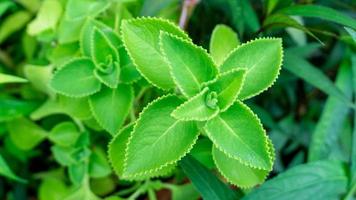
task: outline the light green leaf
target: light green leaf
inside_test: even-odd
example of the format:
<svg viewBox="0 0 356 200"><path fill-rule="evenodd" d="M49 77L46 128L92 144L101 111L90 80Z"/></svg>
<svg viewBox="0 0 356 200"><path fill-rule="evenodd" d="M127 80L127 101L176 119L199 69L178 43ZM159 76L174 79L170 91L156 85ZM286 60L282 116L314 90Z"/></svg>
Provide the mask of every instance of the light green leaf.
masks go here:
<svg viewBox="0 0 356 200"><path fill-rule="evenodd" d="M63 200L80 200L78 199L85 200L98 200L102 199L98 197L90 190L89 185L90 184L83 183L85 184L81 184L78 189L73 192L65 197Z"/></svg>
<svg viewBox="0 0 356 200"><path fill-rule="evenodd" d="M233 105L229 109L206 123L204 129L209 137L217 148L222 151L230 157L236 159L243 164L254 168L267 170L271 170L272 166L272 162L269 156L266 134L258 117L245 105L242 102L238 101Z"/></svg>
<svg viewBox="0 0 356 200"><path fill-rule="evenodd" d="M144 174L149 174L154 173L159 170L168 165L172 165L182 158L187 152L189 152L196 141L198 137L199 133L195 122L189 122L179 121L171 117L170 114L181 102L178 97L170 95L159 98L148 105L142 112L137 122L127 145L125 165L123 178L128 178L138 176Z"/></svg>
<svg viewBox="0 0 356 200"><path fill-rule="evenodd" d="M16 181L24 183L27 181L17 176L10 168L1 154L0 155L0 176L3 176Z"/></svg>
<svg viewBox="0 0 356 200"><path fill-rule="evenodd" d="M239 99L247 99L257 95L265 90L273 84L277 77L282 63L282 56L283 52L281 39L273 38L260 38L241 45L232 52L223 63L220 67L221 72L226 72L235 69L245 68L247 69L245 81L242 89L239 95Z"/></svg>
<svg viewBox="0 0 356 200"><path fill-rule="evenodd" d="M141 75L154 85L163 89L170 89L174 87L174 82L170 75L169 67L160 51L159 42L159 35L161 30L186 39L190 39L187 35L175 25L169 21L157 18L137 18L139 19L125 20L123 21L121 27L123 42L131 58Z"/></svg>
<svg viewBox="0 0 356 200"><path fill-rule="evenodd" d="M210 53L214 60L217 65L220 66L227 55L240 44L240 42L237 34L229 27L225 25L221 24L216 26L215 27L212 33L209 46Z"/></svg>
<svg viewBox="0 0 356 200"><path fill-rule="evenodd" d="M100 125L112 135L116 135L123 124L132 106L133 101L134 97L133 89L128 85L120 84L116 89L104 88L99 92L89 97L89 104L93 115Z"/></svg>
<svg viewBox="0 0 356 200"><path fill-rule="evenodd" d="M51 64L57 68L62 66L72 58L80 55L79 46L78 42L73 42L71 43L59 44L55 47L54 47L52 52L51 50L51 53L48 58L50 60Z"/></svg>
<svg viewBox="0 0 356 200"><path fill-rule="evenodd" d="M47 177L49 178L45 178L41 183L39 187L38 194L39 200L63 200L63 199L69 192L69 188L66 186L64 182L56 178L52 177Z"/></svg>
<svg viewBox="0 0 356 200"><path fill-rule="evenodd" d="M172 187L168 188L171 190L172 194L172 200L185 200L189 199L194 200L198 200L200 197L199 193L197 191L194 186L190 183L186 183L188 184L178 185L172 185Z"/></svg>
<svg viewBox="0 0 356 200"><path fill-rule="evenodd" d="M218 101L216 97L209 97L211 96L215 96L210 94L217 94L207 89L209 88L204 88L202 91L195 96L192 97L180 105L175 109L172 111L171 116L178 120L185 121L206 121L216 116L219 112L220 111L217 105L217 101Z"/></svg>
<svg viewBox="0 0 356 200"><path fill-rule="evenodd" d="M29 82L25 79L20 77L7 74L0 73L0 84L9 83L22 83Z"/></svg>
<svg viewBox="0 0 356 200"><path fill-rule="evenodd" d="M117 86L119 82L120 74L121 72L119 64L116 62L109 64L112 69L110 72L104 72L101 70L97 68L94 71L94 73L95 77L108 87L115 89Z"/></svg>
<svg viewBox="0 0 356 200"><path fill-rule="evenodd" d="M29 150L33 148L45 139L48 135L46 131L39 126L33 122L25 118L18 118L13 120L12 120L7 123L8 130L10 134L10 137L13 143L20 149L25 150Z"/></svg>
<svg viewBox="0 0 356 200"><path fill-rule="evenodd" d="M91 17L95 17L99 14L107 9L110 5L110 1L106 0L99 0L101 1L93 0L68 0L66 8L66 15L65 17L72 20L75 19L81 19L85 18L89 16Z"/></svg>
<svg viewBox="0 0 356 200"><path fill-rule="evenodd" d="M15 3L11 1L3 1L1 2L0 3L0 17L2 17L4 13L6 13L7 10L13 7L14 7Z"/></svg>
<svg viewBox="0 0 356 200"><path fill-rule="evenodd" d="M51 66L45 66L29 65L25 65L24 69L24 73L26 77L30 82L34 88L49 95L49 96L53 96L54 93L53 92L49 86L49 81L50 83L51 76L53 69L53 67Z"/></svg>
<svg viewBox="0 0 356 200"><path fill-rule="evenodd" d="M105 153L103 149L99 147L96 147L92 152L90 155L89 162L88 170L90 177L95 178L99 178L107 176L111 173L111 169Z"/></svg>
<svg viewBox="0 0 356 200"><path fill-rule="evenodd" d="M79 40L80 36L80 33L85 21L85 19L79 19L71 20L64 17L62 17L58 28L58 41L60 44L69 43L75 42Z"/></svg>
<svg viewBox="0 0 356 200"><path fill-rule="evenodd" d="M246 71L245 69L234 69L234 70L220 74L217 78L217 80L207 85L207 86L211 92L212 91L216 92L217 96L217 104L221 111L222 112L226 110L236 101L242 87L243 87Z"/></svg>
<svg viewBox="0 0 356 200"><path fill-rule="evenodd" d="M109 145L108 155L109 159L110 162L116 174L120 177L122 177L124 172L125 154L127 146L127 143L133 129L133 124L131 124L120 130L120 131L112 140ZM175 168L175 164L171 164L166 166L152 174L142 175L139 177L135 177L135 179L138 178L143 180L148 178L149 177L153 177L165 175L171 171Z"/></svg>
<svg viewBox="0 0 356 200"><path fill-rule="evenodd" d="M272 179L266 182L243 198L243 200L274 200L297 199L310 199L311 196L315 200L335 200L340 199L340 196L346 192L347 182L347 177L344 166L342 163L335 161L321 161L300 165L292 168Z"/></svg>
<svg viewBox="0 0 356 200"><path fill-rule="evenodd" d="M4 19L2 21L0 29L0 44L6 40L9 36L23 28L26 24L31 18L31 14L25 11L18 11Z"/></svg>
<svg viewBox="0 0 356 200"><path fill-rule="evenodd" d="M260 169L252 168L243 164L236 159L234 159L230 157L221 151L219 150L214 146L212 152L215 164L216 164L217 168L222 175L231 183L239 187L245 188L249 188L262 183L266 178L269 172L270 171Z"/></svg>
<svg viewBox="0 0 356 200"><path fill-rule="evenodd" d="M77 161L72 156L75 150L73 147L64 147L57 145L53 145L51 148L51 153L53 154L54 158L60 165L65 166L69 166L76 163Z"/></svg>
<svg viewBox="0 0 356 200"><path fill-rule="evenodd" d="M204 200L233 200L238 199L237 196L232 189L231 189L220 180L199 162L189 155L187 155L180 161L180 165L187 176L188 176L192 183L200 193Z"/></svg>
<svg viewBox="0 0 356 200"><path fill-rule="evenodd" d="M355 43L356 41L356 31L353 29L346 27L344 27L344 28L352 38L354 41Z"/></svg>
<svg viewBox="0 0 356 200"><path fill-rule="evenodd" d="M64 147L71 146L75 144L80 134L78 130L77 129L75 124L71 122L64 122L57 124L50 132L48 136L51 141L56 144Z"/></svg>
<svg viewBox="0 0 356 200"><path fill-rule="evenodd" d="M62 13L62 7L61 3L57 0L47 0L43 1L41 6L36 17L33 21L28 24L27 31L29 35L37 35L45 31L50 30L55 30L55 29L60 18Z"/></svg>
<svg viewBox="0 0 356 200"><path fill-rule="evenodd" d="M93 73L95 66L91 60L87 58L76 58L66 64L54 74L50 83L51 88L58 93L68 96L73 97L82 97L90 95L95 93L99 91L101 87L99 80L97 80Z"/></svg>
<svg viewBox="0 0 356 200"><path fill-rule="evenodd" d="M342 25L350 27L354 29L356 29L356 20L338 11L331 8L315 5L294 5L296 6L291 6L283 9L278 12L283 13L289 15L296 15L306 17L313 17L322 19L341 24Z"/></svg>
<svg viewBox="0 0 356 200"><path fill-rule="evenodd" d="M187 98L194 96L200 92L202 88L202 83L204 83L213 80L217 74L217 69L212 59L206 51L202 48L195 45L190 42L178 37L165 32L161 32L160 37L160 42L161 50L169 65L171 72L172 77L174 81L178 87Z"/></svg>

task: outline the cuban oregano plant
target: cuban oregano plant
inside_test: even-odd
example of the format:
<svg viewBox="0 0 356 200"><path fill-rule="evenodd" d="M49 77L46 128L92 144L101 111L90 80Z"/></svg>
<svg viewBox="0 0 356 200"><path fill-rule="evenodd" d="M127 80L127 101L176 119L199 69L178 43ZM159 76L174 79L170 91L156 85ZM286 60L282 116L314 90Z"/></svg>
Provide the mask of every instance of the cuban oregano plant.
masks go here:
<svg viewBox="0 0 356 200"><path fill-rule="evenodd" d="M189 153L200 138L208 138L214 143L211 150L216 168L230 183L245 188L262 183L272 168L274 160L274 148L259 119L244 101L261 93L273 84L280 71L283 55L281 38L260 38L241 44L231 29L223 25L219 25L214 29L210 44L210 54L203 48L194 44L187 34L174 24L164 19L144 17L122 21L120 34L124 48L138 71L150 84L165 91L163 95L148 104L142 111L136 121L124 127L112 140L109 146L109 158L115 171L120 178L128 180L139 180L165 175L171 172L185 155ZM88 29L90 36L83 34L82 45L86 58L78 58L70 62L57 72L52 81L52 86L59 92L73 96L90 95L89 100L94 115L103 126L114 135L122 123L123 116L117 117L118 114L126 114L132 98L129 86L116 84L125 76L118 66L121 58L117 52L122 46L118 37L104 32L99 25ZM114 107L107 106L107 98L112 99ZM104 108L117 111L111 114ZM233 38L224 43L225 37ZM84 88L72 88L77 84ZM57 82L69 84L56 85ZM121 74L116 82L117 74Z"/></svg>

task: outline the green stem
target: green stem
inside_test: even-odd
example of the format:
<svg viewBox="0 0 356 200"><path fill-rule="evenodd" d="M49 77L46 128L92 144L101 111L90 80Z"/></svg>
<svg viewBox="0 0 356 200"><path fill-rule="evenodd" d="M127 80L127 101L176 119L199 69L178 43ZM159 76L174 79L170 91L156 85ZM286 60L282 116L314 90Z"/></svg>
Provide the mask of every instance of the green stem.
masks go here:
<svg viewBox="0 0 356 200"><path fill-rule="evenodd" d="M356 183L354 183L354 184L348 192L344 199L345 200L352 200L354 195L356 192Z"/></svg>
<svg viewBox="0 0 356 200"><path fill-rule="evenodd" d="M139 187L143 184L139 182L130 187L126 189L120 191L115 194L116 195L120 196L124 196L129 194L133 192L139 188Z"/></svg>

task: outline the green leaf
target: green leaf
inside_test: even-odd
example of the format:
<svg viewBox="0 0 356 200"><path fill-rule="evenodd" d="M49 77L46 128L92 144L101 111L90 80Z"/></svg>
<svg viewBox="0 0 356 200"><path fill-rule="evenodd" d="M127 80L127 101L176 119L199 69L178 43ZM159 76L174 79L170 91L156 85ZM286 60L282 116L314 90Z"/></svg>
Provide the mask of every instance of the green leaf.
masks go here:
<svg viewBox="0 0 356 200"><path fill-rule="evenodd" d="M326 102L324 109L313 133L310 145L309 150L308 160L311 161L328 159L332 151L335 147L335 143L337 143L343 128L344 122L349 113L350 109L345 103L336 97L330 96ZM352 73L351 69L348 65L347 62L343 62L339 71L336 82L336 86L345 94L350 101L352 97Z"/></svg>
<svg viewBox="0 0 356 200"><path fill-rule="evenodd" d="M66 17L62 17L58 29L58 41L60 44L69 43L75 42L79 40L80 36L81 30L85 22L85 19L78 19L72 20L66 18Z"/></svg>
<svg viewBox="0 0 356 200"><path fill-rule="evenodd" d="M172 200L185 200L189 199L196 200L200 198L200 196L198 192L196 190L194 186L190 183L186 184L180 185L171 185L170 189L172 193Z"/></svg>
<svg viewBox="0 0 356 200"><path fill-rule="evenodd" d="M43 1L41 6L36 17L33 21L28 24L27 31L29 35L37 35L45 31L50 30L55 30L56 27L58 23L62 13L62 7L61 3L57 0L47 0Z"/></svg>
<svg viewBox="0 0 356 200"><path fill-rule="evenodd" d="M71 146L75 144L78 138L80 133L79 132L77 129L75 124L71 122L63 122L58 124L50 131L50 132L48 136L51 141L56 144L62 146L66 147L67 146Z"/></svg>
<svg viewBox="0 0 356 200"><path fill-rule="evenodd" d="M4 19L2 21L0 28L0 44L6 40L9 36L23 28L26 24L31 18L31 14L25 11L18 11Z"/></svg>
<svg viewBox="0 0 356 200"><path fill-rule="evenodd" d="M282 56L283 52L281 39L273 38L260 38L241 45L234 50L230 54L220 67L221 72L226 72L235 69L246 68L247 70L245 79L244 84L238 98L243 100L250 98L262 92L272 85L277 77L282 63Z"/></svg>
<svg viewBox="0 0 356 200"><path fill-rule="evenodd" d="M237 199L237 197L233 190L232 190L214 175L206 168L199 162L189 155L187 155L180 161L180 165L185 173L189 178L198 191L200 192L204 200L230 200Z"/></svg>
<svg viewBox="0 0 356 200"><path fill-rule="evenodd" d="M202 164L209 169L211 169L215 167L214 162L212 156L212 152L211 150L213 145L211 141L206 137L202 137L204 138L200 138L194 146L192 150L191 150L189 154L192 156Z"/></svg>
<svg viewBox="0 0 356 200"><path fill-rule="evenodd" d="M57 145L53 145L51 148L51 153L53 154L54 158L60 165L65 166L69 166L76 163L77 161L72 156L75 150L73 147L64 147Z"/></svg>
<svg viewBox="0 0 356 200"><path fill-rule="evenodd" d="M85 183L83 184L81 184L79 188L70 194L66 196L63 200L77 200L81 199L90 200L98 200L102 199L98 197L90 190L89 185L90 184Z"/></svg>
<svg viewBox="0 0 356 200"><path fill-rule="evenodd" d="M190 39L187 35L175 25L169 21L157 18L137 18L139 19L125 20L123 21L121 27L123 42L131 58L141 75L154 85L163 89L170 89L174 87L174 82L170 75L169 67L160 51L159 42L159 35L161 30L186 39Z"/></svg>
<svg viewBox="0 0 356 200"><path fill-rule="evenodd" d="M351 172L352 183L354 186L355 188L356 182L356 125L355 127L356 121L356 112L354 112L354 117L353 115L354 121L354 126L352 134L352 142L351 147L352 145L351 160ZM351 57L351 62L353 78L353 84L354 98L356 95L356 56L354 53ZM354 99L355 105L356 103L356 99Z"/></svg>
<svg viewBox="0 0 356 200"><path fill-rule="evenodd" d="M8 121L17 118L21 116L25 116L29 114L35 109L39 106L37 102L29 101L18 100L10 98L2 98L4 97L0 98L0 122Z"/></svg>
<svg viewBox="0 0 356 200"><path fill-rule="evenodd" d="M209 137L217 148L222 151L230 157L236 159L243 164L254 168L267 170L271 170L272 166L272 163L269 155L267 143L267 136L258 117L245 105L242 102L238 101L227 110L206 123L204 129Z"/></svg>
<svg viewBox="0 0 356 200"><path fill-rule="evenodd" d="M217 168L222 175L231 183L239 187L245 188L249 188L262 183L266 178L269 172L269 171L265 170L252 168L243 164L236 159L234 159L230 157L224 153L214 146L212 152L215 164L216 164Z"/></svg>
<svg viewBox="0 0 356 200"><path fill-rule="evenodd" d="M142 112L137 122L127 145L125 165L124 166L124 174L123 178L127 177L128 178L146 174L150 175L168 165L172 165L182 158L187 152L189 152L196 141L198 137L199 133L195 122L191 122L179 121L171 117L170 114L181 102L178 97L170 95L159 98L148 105Z"/></svg>
<svg viewBox="0 0 356 200"><path fill-rule="evenodd" d="M216 26L215 27L212 33L209 46L210 53L214 60L217 65L220 66L227 55L240 44L240 42L237 34L229 27L225 25L221 24Z"/></svg>
<svg viewBox="0 0 356 200"><path fill-rule="evenodd" d="M104 88L99 92L89 97L89 102L91 110L93 115L100 125L112 135L116 135L123 124L132 106L134 97L133 89L128 85L120 84L116 89Z"/></svg>
<svg viewBox="0 0 356 200"><path fill-rule="evenodd" d="M104 68L105 69L109 70L111 66L108 64L113 64L113 62L118 62L119 64L119 56L117 51L113 45L111 43L104 33L97 28L94 28L92 33L91 48L91 54L93 58L95 64L105 72Z"/></svg>
<svg viewBox="0 0 356 200"><path fill-rule="evenodd" d="M340 199L340 196L346 192L347 180L347 176L342 163L335 161L320 161L301 165L292 168L272 179L266 182L243 198L243 200L274 200L297 199L310 199L311 196L315 200L335 199Z"/></svg>
<svg viewBox="0 0 356 200"><path fill-rule="evenodd" d="M160 37L160 42L161 50L169 65L173 79L177 86L187 98L194 96L200 92L202 88L202 83L204 83L213 80L217 74L217 69L212 59L206 51L202 48L195 45L190 42L178 37L165 32L161 32Z"/></svg>
<svg viewBox="0 0 356 200"><path fill-rule="evenodd" d="M95 93L99 91L101 87L99 80L97 80L93 73L95 66L91 60L87 58L76 58L66 64L54 74L50 83L51 88L58 93L68 96L73 97L82 97L90 95Z"/></svg>
<svg viewBox="0 0 356 200"><path fill-rule="evenodd" d="M3 176L16 181L24 183L27 181L17 176L10 168L1 154L0 155L0 176Z"/></svg>
<svg viewBox="0 0 356 200"><path fill-rule="evenodd" d="M207 85L208 88L212 91L216 92L217 94L217 104L222 112L226 110L236 101L242 87L243 87L246 71L245 69L234 69L234 70L220 74L217 78L217 80Z"/></svg>
<svg viewBox="0 0 356 200"><path fill-rule="evenodd" d="M115 136L110 143L109 146L108 154L109 160L116 174L120 177L122 177L124 172L125 154L127 146L127 143L133 129L133 124L131 124L121 129L119 133L115 135ZM171 171L175 168L175 164L171 164L173 165L168 165L159 170L152 174L145 175L141 175L139 178L144 180L148 178L148 176L158 176L165 175Z"/></svg>
<svg viewBox="0 0 356 200"><path fill-rule="evenodd" d="M352 38L356 43L356 31L353 29L346 27L344 27L344 28Z"/></svg>
<svg viewBox="0 0 356 200"><path fill-rule="evenodd" d="M8 130L10 134L10 137L13 143L20 149L25 150L29 150L33 148L45 139L48 135L46 131L44 130L39 126L33 122L25 118L19 118L12 120L7 123Z"/></svg>
<svg viewBox="0 0 356 200"><path fill-rule="evenodd" d="M0 73L0 84L9 83L22 83L29 82L25 79L20 77L7 74Z"/></svg>
<svg viewBox="0 0 356 200"><path fill-rule="evenodd" d="M219 112L220 111L217 105L217 98L209 99L209 96L213 96L210 94L212 93L208 88L204 88L200 93L195 96L192 97L180 105L175 109L172 111L171 116L178 120L185 121L193 121L191 120L200 121L206 121L216 116Z"/></svg>
<svg viewBox="0 0 356 200"><path fill-rule="evenodd" d="M88 169L90 177L97 178L99 178L107 176L111 173L111 169L105 153L104 150L98 147L94 149L93 150L91 154L90 153L89 164Z"/></svg>
<svg viewBox="0 0 356 200"><path fill-rule="evenodd" d="M328 77L324 75L322 71L317 68L302 58L300 58L287 52L285 55L285 60L284 67L291 72L305 81L316 87L324 92L329 95L336 97L349 105L351 105L351 103L343 92L332 83Z"/></svg>
<svg viewBox="0 0 356 200"><path fill-rule="evenodd" d="M278 12L289 15L296 15L306 17L313 17L322 19L341 24L342 25L350 27L354 29L356 29L356 20L338 11L331 8L321 6L313 5L294 5L296 6L291 6L283 9Z"/></svg>
<svg viewBox="0 0 356 200"><path fill-rule="evenodd" d="M0 3L0 18L2 17L5 12L6 14L6 11L13 7L14 7L15 3L11 1L3 1L1 2Z"/></svg>
<svg viewBox="0 0 356 200"><path fill-rule="evenodd" d="M41 183L39 187L38 194L39 200L61 200L69 193L69 189L65 184L64 182L56 178L52 177L47 177L49 178L45 178Z"/></svg>
<svg viewBox="0 0 356 200"><path fill-rule="evenodd" d="M105 10L110 6L110 1L106 0L97 1L95 0L68 0L66 8L66 15L65 17L72 20L77 19L81 19L85 18L89 16L94 18L96 16Z"/></svg>
<svg viewBox="0 0 356 200"><path fill-rule="evenodd" d="M51 76L53 69L53 67L51 66L45 66L29 65L25 65L24 69L24 73L26 77L30 82L33 87L37 90L45 93L49 95L49 96L53 96L54 93L49 86L49 81L50 83Z"/></svg>

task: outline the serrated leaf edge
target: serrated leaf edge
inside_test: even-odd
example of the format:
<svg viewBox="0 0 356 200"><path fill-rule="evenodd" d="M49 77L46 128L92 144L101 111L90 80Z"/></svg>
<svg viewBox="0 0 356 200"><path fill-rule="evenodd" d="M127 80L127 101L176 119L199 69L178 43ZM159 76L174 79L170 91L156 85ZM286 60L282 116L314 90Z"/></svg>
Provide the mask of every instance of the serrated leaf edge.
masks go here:
<svg viewBox="0 0 356 200"><path fill-rule="evenodd" d="M198 132L195 139L194 139L192 144L190 146L185 153L184 153L178 158L174 160L167 162L167 163L155 168L144 171L138 172L131 174L125 174L125 173L127 166L128 153L129 145L131 142L133 135L134 134L131 134L128 140L125 151L125 155L123 171L124 172L122 178L128 180L134 180L139 177L142 176L150 176L150 174L154 173L171 164L177 163L180 160L187 154L188 154L195 144L198 139L199 135L199 132ZM152 105L157 102L163 99L168 97L175 96L174 94L168 94L157 98L146 105L140 113L138 119L135 123L132 132L134 132L142 114Z"/></svg>
<svg viewBox="0 0 356 200"><path fill-rule="evenodd" d="M282 40L281 38L271 37L259 37L261 38L256 38L242 44L238 46L234 49L228 53L222 61L220 66L218 67L220 68L230 56L240 48L241 48L251 43L256 41L271 40L276 40L280 42L282 49L281 47L280 57L281 57L279 65L277 72L276 78L266 87L262 90L253 94L250 95L240 100L245 100L258 95L264 92L270 88L276 81L279 76L282 66L284 55L283 47L282 44ZM248 74L248 71L247 72Z"/></svg>
<svg viewBox="0 0 356 200"><path fill-rule="evenodd" d="M267 170L271 171L273 167L273 164L271 160L270 159L270 155L268 149L269 151L268 143L267 139L268 139L266 132L260 120L256 114L247 106L240 101L238 100L235 102L237 102L247 109L255 118L258 122L259 126L262 127L263 135L265 141L264 142L265 146L264 146L267 151L268 156L269 160L269 163L271 167L268 169L263 168L259 166L255 166L242 160L240 157L232 155L225 151L221 146L217 144L216 140L212 139L214 138L210 136L212 135L206 128L206 123L204 126L204 130L208 136L209 138L217 148L229 157L237 160L242 164L248 166L252 168L263 170Z"/></svg>
<svg viewBox="0 0 356 200"><path fill-rule="evenodd" d="M109 84L109 82L108 82L101 77L98 73L97 70L99 69L94 69L93 73L96 78L103 84L108 87L112 89L116 89L117 88L119 83L120 83L119 78L118 79L117 83L113 85ZM115 63L115 67L117 68L117 66ZM117 69L115 70L119 70L121 69Z"/></svg>

